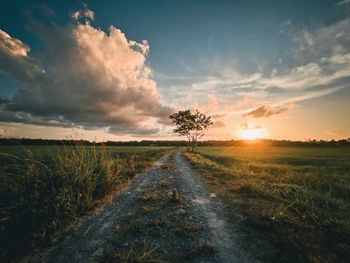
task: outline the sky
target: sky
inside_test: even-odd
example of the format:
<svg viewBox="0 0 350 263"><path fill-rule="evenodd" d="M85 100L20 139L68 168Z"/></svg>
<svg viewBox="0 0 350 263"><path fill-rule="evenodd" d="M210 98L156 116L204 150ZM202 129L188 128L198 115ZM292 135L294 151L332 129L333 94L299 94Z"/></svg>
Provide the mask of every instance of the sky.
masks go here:
<svg viewBox="0 0 350 263"><path fill-rule="evenodd" d="M83 1L14 1L2 0L0 4L0 137L21 137L59 139L75 136L98 141L110 140L179 139L172 131L169 115L179 110L196 109L212 117L214 124L203 139L249 139L260 138L297 140L350 138L350 0L316 0L254 1L214 0Z"/></svg>

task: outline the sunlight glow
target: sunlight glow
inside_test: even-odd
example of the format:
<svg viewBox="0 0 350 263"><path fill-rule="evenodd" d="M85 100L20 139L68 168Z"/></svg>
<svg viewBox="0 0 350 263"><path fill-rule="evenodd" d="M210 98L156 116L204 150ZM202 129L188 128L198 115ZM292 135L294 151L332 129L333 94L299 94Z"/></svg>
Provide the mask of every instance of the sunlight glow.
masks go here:
<svg viewBox="0 0 350 263"><path fill-rule="evenodd" d="M268 133L266 129L265 128L257 127L254 126L250 124L249 123L248 127L240 127L237 132L238 137L245 140L252 140L264 138L266 137Z"/></svg>

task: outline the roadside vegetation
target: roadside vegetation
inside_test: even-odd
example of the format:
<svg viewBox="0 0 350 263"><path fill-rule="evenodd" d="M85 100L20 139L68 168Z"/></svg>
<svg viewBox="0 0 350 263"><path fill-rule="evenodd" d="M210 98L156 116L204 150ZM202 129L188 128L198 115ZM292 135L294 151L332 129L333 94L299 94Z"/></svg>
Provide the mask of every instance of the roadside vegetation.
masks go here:
<svg viewBox="0 0 350 263"><path fill-rule="evenodd" d="M346 262L350 257L350 147L283 147L261 146L257 144L238 147L200 147L197 154L189 153L185 154L195 168L203 175L212 191L216 193L226 205L230 220L242 229L247 242L258 244L265 243L270 244L268 248L255 251L260 260L267 262Z"/></svg>
<svg viewBox="0 0 350 263"><path fill-rule="evenodd" d="M33 146L26 148L19 146L12 146L0 147L0 262L6 262L15 260L36 247L50 242L58 231L68 224L75 221L88 212L108 201L113 193L128 185L130 179L137 173L141 172L172 148L160 147L104 147L86 146L77 144L73 146Z"/></svg>

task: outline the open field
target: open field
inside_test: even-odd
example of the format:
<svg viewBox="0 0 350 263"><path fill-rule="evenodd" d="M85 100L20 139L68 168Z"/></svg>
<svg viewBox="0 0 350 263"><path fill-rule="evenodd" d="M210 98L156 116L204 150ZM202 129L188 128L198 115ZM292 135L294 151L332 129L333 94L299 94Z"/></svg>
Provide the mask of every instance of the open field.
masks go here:
<svg viewBox="0 0 350 263"><path fill-rule="evenodd" d="M75 221L83 215L106 202L109 195L127 186L131 178L137 173L141 172L152 163L171 149L170 147L89 147L77 145L73 146L32 146L28 147L16 146L0 146L0 220L1 224L0 233L0 261L5 261L24 254L39 245L47 244L62 227Z"/></svg>
<svg viewBox="0 0 350 263"><path fill-rule="evenodd" d="M199 147L197 154L185 153L191 164L200 174L194 173L186 163L180 151L165 158L160 166L153 168L130 183L135 174L141 172L166 153L174 149L169 147L146 147L58 146L0 146L0 214L1 226L0 233L1 261L15 260L37 248L44 252L42 248L56 244L52 253L42 254L37 259L48 257L59 263L61 258L81 257L89 258L96 249L102 249L104 257L111 261L127 258L131 255L141 258L149 252L148 258L178 258L178 262L205 259L211 262L228 262L239 254L265 262L345 262L350 255L350 147L276 147L250 144L236 147ZM87 214L91 215L93 219L84 221L81 228L73 228L70 232L72 239L58 234L67 226ZM96 208L108 204L107 208L93 214ZM136 227L131 241L129 241L131 227ZM124 194L114 195L123 188L128 188ZM208 187L200 187L202 178ZM217 222L221 222L222 232L218 230ZM97 242L93 250L90 242ZM135 246L142 250L134 252ZM56 245L57 240L65 240Z"/></svg>
<svg viewBox="0 0 350 263"><path fill-rule="evenodd" d="M261 247L255 252L261 260L267 262L346 262L350 255L350 147L279 147L252 145L237 147L200 147L197 154L185 153L186 156L205 179L211 191L215 192L226 205L231 222L243 230L247 243L270 244L267 248Z"/></svg>

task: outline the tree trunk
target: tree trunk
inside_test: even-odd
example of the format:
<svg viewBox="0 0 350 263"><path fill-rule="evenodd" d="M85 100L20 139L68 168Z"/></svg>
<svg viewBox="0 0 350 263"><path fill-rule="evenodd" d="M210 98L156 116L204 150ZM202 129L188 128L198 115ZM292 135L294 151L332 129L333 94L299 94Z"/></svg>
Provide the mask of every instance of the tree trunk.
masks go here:
<svg viewBox="0 0 350 263"><path fill-rule="evenodd" d="M195 153L197 149L197 140L193 140L192 145L192 152Z"/></svg>
<svg viewBox="0 0 350 263"><path fill-rule="evenodd" d="M187 141L186 152L189 152L190 150L191 144L191 140L189 135L187 135Z"/></svg>

